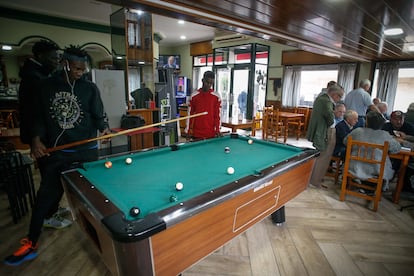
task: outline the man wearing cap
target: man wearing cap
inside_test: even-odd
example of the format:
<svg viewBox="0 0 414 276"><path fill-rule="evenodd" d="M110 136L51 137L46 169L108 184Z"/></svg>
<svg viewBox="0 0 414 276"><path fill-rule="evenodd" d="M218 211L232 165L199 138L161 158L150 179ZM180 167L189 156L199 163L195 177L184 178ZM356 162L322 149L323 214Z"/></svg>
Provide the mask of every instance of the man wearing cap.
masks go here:
<svg viewBox="0 0 414 276"><path fill-rule="evenodd" d="M405 122L405 114L401 111L397 110L399 111L393 111L390 116L390 121L384 124L383 129L384 130L388 131L391 135L404 138L407 135L414 136L414 126L407 122Z"/></svg>
<svg viewBox="0 0 414 276"><path fill-rule="evenodd" d="M358 113L358 122L355 126L355 128L360 127L365 127L365 117L368 110L378 111L379 112L377 107L373 103L370 95L368 92L371 86L371 80L365 79L360 81L359 88L353 90L348 93L345 98L344 102L347 109L354 110Z"/></svg>

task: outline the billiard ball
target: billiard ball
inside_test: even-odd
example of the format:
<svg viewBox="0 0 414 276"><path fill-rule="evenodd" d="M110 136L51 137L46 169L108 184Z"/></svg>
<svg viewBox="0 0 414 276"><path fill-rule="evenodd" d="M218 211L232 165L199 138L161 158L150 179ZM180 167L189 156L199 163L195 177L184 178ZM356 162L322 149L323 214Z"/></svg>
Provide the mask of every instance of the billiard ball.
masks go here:
<svg viewBox="0 0 414 276"><path fill-rule="evenodd" d="M129 158L129 157L125 159L125 163L127 164L131 164L132 162L132 158Z"/></svg>
<svg viewBox="0 0 414 276"><path fill-rule="evenodd" d="M248 144L253 144L253 140L251 139L249 139L248 142Z"/></svg>
<svg viewBox="0 0 414 276"><path fill-rule="evenodd" d="M177 202L178 201L178 197L174 194L172 194L169 199L170 202Z"/></svg>
<svg viewBox="0 0 414 276"><path fill-rule="evenodd" d="M131 211L129 212L132 217L135 217L139 215L140 213L140 209L137 207L133 207L129 210Z"/></svg>
<svg viewBox="0 0 414 276"><path fill-rule="evenodd" d="M233 167L228 167L227 170L227 174L232 175L230 174L234 174L235 171Z"/></svg>
<svg viewBox="0 0 414 276"><path fill-rule="evenodd" d="M110 161L106 161L104 164L107 169L108 167L108 169L112 167L112 162Z"/></svg>
<svg viewBox="0 0 414 276"><path fill-rule="evenodd" d="M175 187L177 191L181 191L183 188L183 183L179 182L177 182L175 186Z"/></svg>
<svg viewBox="0 0 414 276"><path fill-rule="evenodd" d="M224 150L225 153L230 153L230 147L225 147Z"/></svg>

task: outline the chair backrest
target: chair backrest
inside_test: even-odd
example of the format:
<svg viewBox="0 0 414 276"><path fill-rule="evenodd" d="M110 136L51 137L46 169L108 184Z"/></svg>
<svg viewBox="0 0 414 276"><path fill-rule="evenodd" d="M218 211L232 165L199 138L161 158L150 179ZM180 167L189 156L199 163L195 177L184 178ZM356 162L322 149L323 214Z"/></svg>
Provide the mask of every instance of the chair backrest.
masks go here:
<svg viewBox="0 0 414 276"><path fill-rule="evenodd" d="M308 121L309 115L309 108L307 107L296 107L295 109L295 113L302 114L304 114L304 117L303 115L302 121L306 127Z"/></svg>
<svg viewBox="0 0 414 276"><path fill-rule="evenodd" d="M353 141L352 136L348 136L344 167L343 170L343 177L340 198L341 202L345 200L345 195L347 194L362 198L374 202L373 210L377 211L380 199L381 200L383 179L385 166L388 153L389 144L386 140L383 145L354 140ZM359 162L358 164L362 171L366 169L364 165L368 164L374 168L372 177L365 179L359 179L362 181L356 181L359 175L355 175L349 170L351 161ZM361 189L358 191L352 188L356 188ZM362 189L362 193L358 192ZM376 184L373 187L372 184Z"/></svg>
<svg viewBox="0 0 414 276"><path fill-rule="evenodd" d="M384 172L385 163L388 153L389 142L385 141L383 145L366 142L355 140L350 136L348 136L347 143L345 161L344 170L348 171L351 160L357 161L374 165L378 165L379 170L377 178L382 181ZM381 153L380 158L377 158L379 152Z"/></svg>
<svg viewBox="0 0 414 276"><path fill-rule="evenodd" d="M263 119L263 138L264 140L268 140L269 138L273 138L277 141L277 136L280 132L279 119L279 110L277 109L266 109L264 110Z"/></svg>

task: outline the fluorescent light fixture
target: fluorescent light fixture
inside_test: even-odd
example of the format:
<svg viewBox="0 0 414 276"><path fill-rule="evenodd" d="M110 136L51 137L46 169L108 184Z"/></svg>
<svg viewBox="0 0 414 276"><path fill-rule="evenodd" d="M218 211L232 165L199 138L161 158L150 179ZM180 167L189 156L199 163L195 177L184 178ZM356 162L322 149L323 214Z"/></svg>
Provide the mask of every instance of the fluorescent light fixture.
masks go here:
<svg viewBox="0 0 414 276"><path fill-rule="evenodd" d="M391 29L386 29L384 30L384 34L388 36L392 36L399 35L404 33L402 29L400 28L389 28Z"/></svg>
<svg viewBox="0 0 414 276"><path fill-rule="evenodd" d="M338 54L326 51L324 51L324 55L332 57L336 57L339 58L342 57Z"/></svg>
<svg viewBox="0 0 414 276"><path fill-rule="evenodd" d="M410 45L409 47L408 45L408 51L413 52L414 52L414 45Z"/></svg>
<svg viewBox="0 0 414 276"><path fill-rule="evenodd" d="M185 35L181 35L180 38L181 40L185 40L186 38L186 36Z"/></svg>
<svg viewBox="0 0 414 276"><path fill-rule="evenodd" d="M124 58L121 56L116 56L116 59L120 60Z"/></svg>
<svg viewBox="0 0 414 276"><path fill-rule="evenodd" d="M135 13L139 15L140 15L144 12L142 10L132 9L131 9L128 11Z"/></svg>
<svg viewBox="0 0 414 276"><path fill-rule="evenodd" d="M12 50L12 46L8 45L2 45L2 50L8 51Z"/></svg>
<svg viewBox="0 0 414 276"><path fill-rule="evenodd" d="M146 63L143 61L139 61L138 64L142 64L142 65Z"/></svg>
<svg viewBox="0 0 414 276"><path fill-rule="evenodd" d="M178 20L178 24L184 24L186 22L183 20Z"/></svg>

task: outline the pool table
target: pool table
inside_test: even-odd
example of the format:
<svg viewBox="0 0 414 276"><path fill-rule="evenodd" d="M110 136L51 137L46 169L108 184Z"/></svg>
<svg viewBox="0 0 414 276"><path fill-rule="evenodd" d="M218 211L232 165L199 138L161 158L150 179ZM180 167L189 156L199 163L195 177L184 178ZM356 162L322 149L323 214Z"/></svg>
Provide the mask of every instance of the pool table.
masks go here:
<svg viewBox="0 0 414 276"><path fill-rule="evenodd" d="M263 219L275 213L288 201L306 189L314 161L319 152L313 149L306 149L232 134L227 136L200 141L173 145L166 147L106 157L94 162L84 163L81 167L62 173L62 181L74 216L84 232L89 236L99 251L105 263L114 275L176 275L212 252ZM175 189L178 182L184 184L181 190ZM228 166L234 168L234 174L227 173ZM105 165L109 161L113 164L109 169ZM126 164L126 158L131 158L132 163ZM225 152L226 147L230 147L230 152Z"/></svg>

